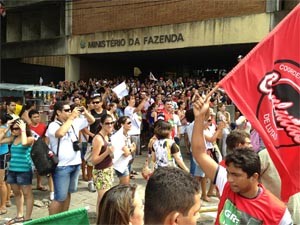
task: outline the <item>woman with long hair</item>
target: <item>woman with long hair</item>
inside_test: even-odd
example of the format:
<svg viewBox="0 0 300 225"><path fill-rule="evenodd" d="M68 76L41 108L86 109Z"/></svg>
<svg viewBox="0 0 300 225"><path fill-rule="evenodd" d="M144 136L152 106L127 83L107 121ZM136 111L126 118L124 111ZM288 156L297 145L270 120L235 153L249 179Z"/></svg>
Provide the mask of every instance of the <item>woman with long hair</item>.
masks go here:
<svg viewBox="0 0 300 225"><path fill-rule="evenodd" d="M179 129L180 139L183 139L184 141L185 147L187 151L187 154L191 154L190 153L188 145L188 140L186 128L188 124L185 114L186 114L186 103L182 101L178 101L178 108L177 113L179 117L181 125L180 124Z"/></svg>
<svg viewBox="0 0 300 225"><path fill-rule="evenodd" d="M5 131L0 134L0 143L6 143L11 144L11 157L8 170L7 181L11 185L15 198L17 213L16 217L12 219L6 223L8 225L19 222L23 222L31 219L31 217L33 206L32 183L32 162L30 156L31 147L34 142L34 137L31 136L31 132L29 128L22 119L18 119L13 121L12 121L11 125ZM26 214L24 215L23 209L24 199L26 200ZM5 137L6 133L10 130L12 135L9 137Z"/></svg>
<svg viewBox="0 0 300 225"><path fill-rule="evenodd" d="M143 220L144 216L144 205L141 197L137 190L137 185L126 185L120 184L115 186L106 192L103 197L98 208L97 225L130 225L128 224L135 225L142 225L144 224Z"/></svg>
<svg viewBox="0 0 300 225"><path fill-rule="evenodd" d="M107 110L107 114L111 115L113 119L113 121L117 121L118 119L117 108L117 104L114 102L113 102L109 104Z"/></svg>
<svg viewBox="0 0 300 225"><path fill-rule="evenodd" d="M114 124L113 119L110 115L104 114L100 119L100 125L96 132L92 142L92 147L93 149L92 154L92 158L91 160L94 166L93 173L93 179L96 189L98 193L96 209L98 208L101 199L105 192L113 186L113 163L112 163L114 147L111 145L110 136L112 133L114 128L113 127Z"/></svg>
<svg viewBox="0 0 300 225"><path fill-rule="evenodd" d="M120 117L115 125L115 129L118 131L112 136L113 143L117 142L121 144L119 145L121 148L120 154L117 154L117 145L115 148L115 157L119 158L114 160L114 168L117 175L120 181L120 184L129 184L130 180L130 174L129 167L131 164L133 158L133 154L136 150L136 148L135 143L132 142L128 133L131 128L131 119L127 116L124 116ZM114 142L114 138L119 139L115 141ZM122 164L122 167L117 166ZM118 138L122 136L121 140ZM120 135L119 132L123 132ZM124 164L128 164L126 166L126 168Z"/></svg>
<svg viewBox="0 0 300 225"><path fill-rule="evenodd" d="M217 116L217 122L218 124L221 122L225 123L225 127L223 129L222 134L222 138L220 139L221 145L220 143L222 155L224 158L227 154L227 148L226 141L227 137L230 132L230 125L231 121L230 114L227 110L226 112L226 105L223 103L219 103L217 109L218 109Z"/></svg>
<svg viewBox="0 0 300 225"><path fill-rule="evenodd" d="M152 161L155 162L155 168L161 167L172 166L176 166L175 161L179 167L184 170L188 172L190 172L189 171L184 162L182 159L179 146L177 145L173 139L171 139L172 127L171 123L164 121L160 120L155 124L154 133L157 139L153 144L152 149Z"/></svg>

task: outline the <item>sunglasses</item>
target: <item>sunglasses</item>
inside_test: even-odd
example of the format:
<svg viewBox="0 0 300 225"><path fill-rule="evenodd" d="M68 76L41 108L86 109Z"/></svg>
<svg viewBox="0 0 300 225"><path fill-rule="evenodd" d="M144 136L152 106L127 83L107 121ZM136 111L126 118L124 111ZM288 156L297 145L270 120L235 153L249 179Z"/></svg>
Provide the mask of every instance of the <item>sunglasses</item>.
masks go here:
<svg viewBox="0 0 300 225"><path fill-rule="evenodd" d="M12 131L16 131L21 129L18 127L16 128L11 128Z"/></svg>
<svg viewBox="0 0 300 225"><path fill-rule="evenodd" d="M71 112L71 109L63 109L64 112Z"/></svg>
<svg viewBox="0 0 300 225"><path fill-rule="evenodd" d="M133 122L130 121L125 124L129 125Z"/></svg>
<svg viewBox="0 0 300 225"><path fill-rule="evenodd" d="M113 125L115 123L113 122L105 122L104 125Z"/></svg>
<svg viewBox="0 0 300 225"><path fill-rule="evenodd" d="M99 104L101 102L99 101L93 101L93 104Z"/></svg>

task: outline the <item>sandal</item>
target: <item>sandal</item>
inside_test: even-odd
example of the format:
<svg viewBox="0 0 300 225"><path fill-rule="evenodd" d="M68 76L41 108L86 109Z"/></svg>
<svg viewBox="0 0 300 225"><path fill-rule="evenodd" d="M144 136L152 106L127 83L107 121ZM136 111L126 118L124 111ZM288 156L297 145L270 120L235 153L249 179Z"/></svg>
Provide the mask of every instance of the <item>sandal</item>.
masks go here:
<svg viewBox="0 0 300 225"><path fill-rule="evenodd" d="M132 175L138 175L138 172L137 172L133 170L131 172Z"/></svg>
<svg viewBox="0 0 300 225"><path fill-rule="evenodd" d="M25 221L24 216L20 217L16 217L8 221L5 225L9 225L17 223L20 223Z"/></svg>
<svg viewBox="0 0 300 225"><path fill-rule="evenodd" d="M0 215L3 215L7 213L7 209L3 208L1 209L0 210Z"/></svg>
<svg viewBox="0 0 300 225"><path fill-rule="evenodd" d="M48 188L44 186L39 186L41 187L37 187L37 190L42 191L48 191Z"/></svg>
<svg viewBox="0 0 300 225"><path fill-rule="evenodd" d="M217 197L217 195L215 194L207 194L207 197Z"/></svg>

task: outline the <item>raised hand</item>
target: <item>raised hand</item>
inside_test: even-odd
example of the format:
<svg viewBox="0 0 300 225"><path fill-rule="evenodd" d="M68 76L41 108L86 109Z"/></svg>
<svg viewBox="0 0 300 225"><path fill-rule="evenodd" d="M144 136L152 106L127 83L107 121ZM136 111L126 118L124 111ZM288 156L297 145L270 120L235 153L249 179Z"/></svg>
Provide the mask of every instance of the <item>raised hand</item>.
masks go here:
<svg viewBox="0 0 300 225"><path fill-rule="evenodd" d="M22 131L26 131L26 125L24 121L20 119L19 120L18 119L16 123L17 125L21 130Z"/></svg>
<svg viewBox="0 0 300 225"><path fill-rule="evenodd" d="M210 97L206 98L205 100L197 93L196 99L194 103L193 104L193 108L194 116L196 117L201 116L205 116L207 114L209 107L209 105Z"/></svg>

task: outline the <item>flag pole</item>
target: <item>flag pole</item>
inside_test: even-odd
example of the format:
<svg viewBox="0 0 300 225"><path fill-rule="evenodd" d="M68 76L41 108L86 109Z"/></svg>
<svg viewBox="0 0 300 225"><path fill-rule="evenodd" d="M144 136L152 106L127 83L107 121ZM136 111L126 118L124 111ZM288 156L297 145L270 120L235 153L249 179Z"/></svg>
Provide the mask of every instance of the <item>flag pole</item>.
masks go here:
<svg viewBox="0 0 300 225"><path fill-rule="evenodd" d="M213 93L217 91L220 86L219 83L206 95L205 102L207 99L208 98L213 94Z"/></svg>

